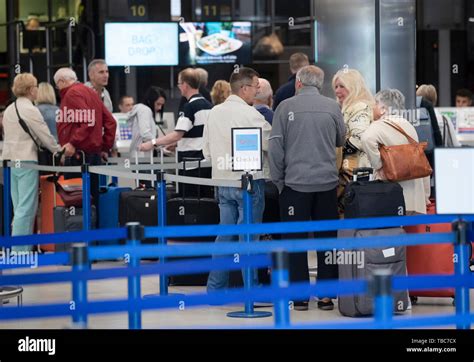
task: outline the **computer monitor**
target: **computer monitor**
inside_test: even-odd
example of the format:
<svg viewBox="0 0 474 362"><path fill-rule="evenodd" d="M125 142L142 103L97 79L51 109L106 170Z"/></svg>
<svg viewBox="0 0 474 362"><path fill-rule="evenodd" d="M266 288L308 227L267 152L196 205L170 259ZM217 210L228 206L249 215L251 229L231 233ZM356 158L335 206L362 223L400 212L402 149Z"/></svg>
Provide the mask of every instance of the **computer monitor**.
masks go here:
<svg viewBox="0 0 474 362"><path fill-rule="evenodd" d="M474 148L441 148L435 150L435 159L436 173L435 177L436 193L436 210L438 214L474 214Z"/></svg>

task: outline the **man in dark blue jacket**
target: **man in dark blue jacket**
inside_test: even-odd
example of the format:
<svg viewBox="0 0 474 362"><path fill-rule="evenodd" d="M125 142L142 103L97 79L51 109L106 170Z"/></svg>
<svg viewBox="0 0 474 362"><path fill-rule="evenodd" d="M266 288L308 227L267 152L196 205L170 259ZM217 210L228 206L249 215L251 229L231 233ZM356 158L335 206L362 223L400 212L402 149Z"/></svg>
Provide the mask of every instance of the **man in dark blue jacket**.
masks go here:
<svg viewBox="0 0 474 362"><path fill-rule="evenodd" d="M303 53L296 53L291 56L289 60L290 68L292 75L288 80L288 82L279 88L275 94L273 106L274 111L282 101L295 96L295 91L296 73L302 68L309 65L309 60L307 55Z"/></svg>

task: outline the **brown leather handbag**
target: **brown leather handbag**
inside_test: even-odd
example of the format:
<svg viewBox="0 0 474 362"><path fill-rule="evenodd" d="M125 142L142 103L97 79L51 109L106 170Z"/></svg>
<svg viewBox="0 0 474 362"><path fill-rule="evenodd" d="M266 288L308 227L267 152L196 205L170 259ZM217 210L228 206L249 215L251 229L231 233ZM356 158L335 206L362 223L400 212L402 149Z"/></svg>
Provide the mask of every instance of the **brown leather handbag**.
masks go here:
<svg viewBox="0 0 474 362"><path fill-rule="evenodd" d="M433 171L426 156L424 151L427 146L427 142L418 143L411 137L400 127L390 122L384 122L404 135L408 139L409 143L407 144L391 146L386 146L379 143L379 150L383 166L383 171L387 180L394 182L403 181L426 177L431 175Z"/></svg>

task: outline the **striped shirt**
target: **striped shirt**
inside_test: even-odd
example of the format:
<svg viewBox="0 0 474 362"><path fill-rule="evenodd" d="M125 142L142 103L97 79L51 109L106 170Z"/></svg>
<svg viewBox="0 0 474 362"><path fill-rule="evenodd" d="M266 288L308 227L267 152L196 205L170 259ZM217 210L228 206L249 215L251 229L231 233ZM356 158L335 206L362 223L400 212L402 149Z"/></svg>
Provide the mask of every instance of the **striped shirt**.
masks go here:
<svg viewBox="0 0 474 362"><path fill-rule="evenodd" d="M201 94L196 94L190 98L178 120L174 131L180 131L185 132L183 138L178 143L177 149L178 153L178 160L181 161L183 157L190 157L203 159L202 149L203 145L203 135L204 125L206 124L210 111L213 107L211 103L204 98Z"/></svg>

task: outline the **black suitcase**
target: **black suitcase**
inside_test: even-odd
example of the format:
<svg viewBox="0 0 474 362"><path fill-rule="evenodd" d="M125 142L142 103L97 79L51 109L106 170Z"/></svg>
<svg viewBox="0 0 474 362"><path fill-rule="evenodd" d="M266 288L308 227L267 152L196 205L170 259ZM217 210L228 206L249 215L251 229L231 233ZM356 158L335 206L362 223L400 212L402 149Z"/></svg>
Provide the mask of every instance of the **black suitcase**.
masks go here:
<svg viewBox="0 0 474 362"><path fill-rule="evenodd" d="M345 191L345 218L396 216L405 216L405 204L402 187L397 183L378 181L372 181L373 175L373 168L360 168L353 171L355 181L348 185ZM352 250L339 250L344 259L351 262L338 264L339 279L343 280L370 279L377 269L389 269L393 275L406 276L406 247L392 247L388 246L381 248L362 249ZM373 311L373 298L370 294L342 296L338 297L338 307L341 314L351 317L371 315ZM340 230L337 237L358 237L391 236L401 235L405 233L402 228L383 228L370 230ZM404 312L409 305L407 291L397 291L393 292L394 300L394 312ZM361 257L360 264L355 263L355 256ZM368 180L362 182L364 177Z"/></svg>
<svg viewBox="0 0 474 362"><path fill-rule="evenodd" d="M385 181L374 181L370 180L364 181L358 179L361 175L366 174L369 178L373 174L373 170L369 168L362 168L358 169L354 169L354 181L347 185L344 195L345 211L345 218L362 218L375 217L398 216L404 216L406 213L404 196L402 187L397 183Z"/></svg>
<svg viewBox="0 0 474 362"><path fill-rule="evenodd" d="M61 206L59 207L54 207L53 212L54 227L55 233L68 232L75 232L83 230L83 208L69 207L69 208ZM72 243L63 243L61 244L56 244L55 252L72 252ZM91 205L91 223L93 230L96 223L97 217L96 209L94 205Z"/></svg>
<svg viewBox="0 0 474 362"><path fill-rule="evenodd" d="M181 184L182 196L167 201L167 225L179 226L192 225L210 225L219 224L220 220L220 213L217 200L210 198L201 198L201 188L198 186L196 190L198 196L186 197L187 193L188 185ZM208 273L197 274L170 276L170 285L202 286L207 284ZM215 236L208 236L206 237L197 237L173 238L167 241L170 243L181 242L187 243L198 242L214 242ZM171 261L208 259L209 255L201 258L192 257L184 258L179 257L168 259ZM198 159L188 159L183 159L184 165L184 173L186 173L186 169L185 165L187 161L201 161ZM200 174L200 163L198 173Z"/></svg>
<svg viewBox="0 0 474 362"><path fill-rule="evenodd" d="M123 192L120 194L119 205L119 222L121 226L125 226L128 222L138 222L144 226L158 226L157 191L153 190L134 190L132 191ZM150 238L143 241L144 244L156 244L158 241L154 238Z"/></svg>

